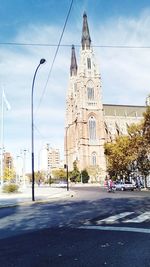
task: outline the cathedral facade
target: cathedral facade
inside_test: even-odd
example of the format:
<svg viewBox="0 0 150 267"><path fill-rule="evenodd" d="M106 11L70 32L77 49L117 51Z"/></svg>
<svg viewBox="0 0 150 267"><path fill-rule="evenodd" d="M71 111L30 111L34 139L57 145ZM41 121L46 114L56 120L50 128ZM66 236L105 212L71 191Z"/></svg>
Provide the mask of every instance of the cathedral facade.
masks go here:
<svg viewBox="0 0 150 267"><path fill-rule="evenodd" d="M72 46L70 71L69 85L68 87L66 101L66 116L65 139L65 153L66 163L70 172L73 168L73 162L76 161L79 171L90 168L97 169L97 173L95 179L97 181L103 181L106 174L106 161L104 153L104 143L113 141L116 136L127 134L127 129L130 124L139 122L142 118L145 110L145 106L112 105L102 103L102 96L101 79L99 69L96 63L94 52L91 43L91 39L88 25L87 16L84 12L83 19L82 36L81 41L80 58L79 65L77 62L75 50L75 46Z"/></svg>

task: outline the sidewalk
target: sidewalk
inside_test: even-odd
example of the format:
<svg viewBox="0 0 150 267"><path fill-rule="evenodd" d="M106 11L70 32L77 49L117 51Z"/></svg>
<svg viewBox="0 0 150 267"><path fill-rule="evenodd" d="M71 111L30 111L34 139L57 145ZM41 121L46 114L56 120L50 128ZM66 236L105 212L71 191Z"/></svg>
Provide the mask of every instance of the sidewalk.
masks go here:
<svg viewBox="0 0 150 267"><path fill-rule="evenodd" d="M45 202L47 202L53 199L54 200L60 198L69 197L73 196L74 192L70 190L68 191L67 192L67 188L61 188L46 186L48 187L43 186L37 187L39 186L35 186L34 194L35 196L35 200L33 203L32 198L32 188L30 187L25 188L20 188L18 193L3 193L1 189L0 190L0 208L7 207L17 206L21 205Z"/></svg>

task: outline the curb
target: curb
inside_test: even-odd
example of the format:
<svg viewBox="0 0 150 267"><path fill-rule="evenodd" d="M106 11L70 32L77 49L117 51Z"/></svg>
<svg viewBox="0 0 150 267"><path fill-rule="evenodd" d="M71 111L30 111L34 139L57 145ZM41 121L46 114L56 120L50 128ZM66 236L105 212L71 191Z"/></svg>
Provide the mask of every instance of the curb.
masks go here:
<svg viewBox="0 0 150 267"><path fill-rule="evenodd" d="M47 197L48 198L42 199L42 197L39 199L35 199L35 201L30 200L24 201L23 200L17 203L9 203L5 205L5 204L0 205L0 209L6 208L10 208L14 207L23 206L33 205L37 204L48 203L51 201L54 201L56 198L56 201L59 197L59 199L61 198L70 197L70 198L74 196L75 194L75 192L71 191L73 192L68 192L63 194L59 194L59 193L55 195Z"/></svg>

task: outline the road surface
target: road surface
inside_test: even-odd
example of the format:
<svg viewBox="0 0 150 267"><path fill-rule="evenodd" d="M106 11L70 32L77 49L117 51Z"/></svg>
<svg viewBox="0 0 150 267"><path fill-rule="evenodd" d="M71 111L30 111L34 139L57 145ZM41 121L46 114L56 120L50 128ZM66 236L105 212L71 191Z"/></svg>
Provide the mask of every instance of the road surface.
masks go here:
<svg viewBox="0 0 150 267"><path fill-rule="evenodd" d="M31 267L61 266L68 267L72 266L83 267L109 266L120 267L150 267L150 192L123 192L107 193L106 190L98 187L73 187L75 192L74 197L67 199L62 199L48 203L22 206L13 208L1 209L0 214L0 262L0 266Z"/></svg>

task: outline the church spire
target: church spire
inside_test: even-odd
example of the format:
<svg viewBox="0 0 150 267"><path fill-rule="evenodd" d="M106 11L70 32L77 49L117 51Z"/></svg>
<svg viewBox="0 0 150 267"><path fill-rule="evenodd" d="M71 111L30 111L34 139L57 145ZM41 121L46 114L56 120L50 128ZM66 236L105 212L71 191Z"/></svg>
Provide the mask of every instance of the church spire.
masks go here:
<svg viewBox="0 0 150 267"><path fill-rule="evenodd" d="M76 76L77 74L77 62L76 61L75 48L73 44L72 46L71 61L70 72L70 76Z"/></svg>
<svg viewBox="0 0 150 267"><path fill-rule="evenodd" d="M84 11L83 17L83 21L82 36L81 42L82 44L82 48L83 50L88 49L89 49L91 44L91 40L89 32L88 24L87 20L87 16L85 12Z"/></svg>

